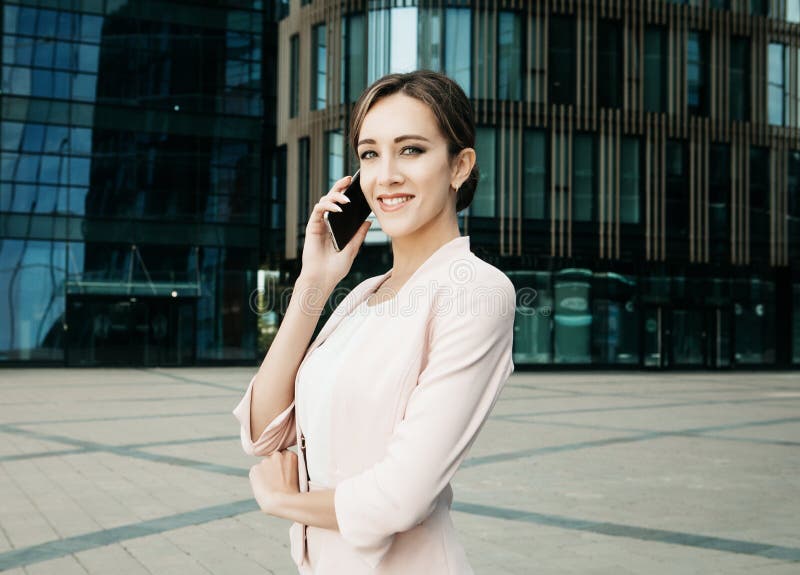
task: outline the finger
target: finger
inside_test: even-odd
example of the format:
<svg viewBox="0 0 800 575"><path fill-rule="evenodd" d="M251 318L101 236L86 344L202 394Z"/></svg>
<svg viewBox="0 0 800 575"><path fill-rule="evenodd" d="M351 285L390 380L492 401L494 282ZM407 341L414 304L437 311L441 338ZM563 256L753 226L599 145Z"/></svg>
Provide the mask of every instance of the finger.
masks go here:
<svg viewBox="0 0 800 575"><path fill-rule="evenodd" d="M327 200L322 202L323 211L329 211L342 212L343 208L334 202Z"/></svg>
<svg viewBox="0 0 800 575"><path fill-rule="evenodd" d="M312 213L312 215L317 215L318 217L322 217L324 211L335 211L339 212L343 211L341 207L333 202L326 200L322 200L316 204Z"/></svg>
<svg viewBox="0 0 800 575"><path fill-rule="evenodd" d="M343 177L336 181L332 189L336 189L344 187L347 187L350 183L352 179L352 175L347 175Z"/></svg>
<svg viewBox="0 0 800 575"><path fill-rule="evenodd" d="M325 198L336 201L341 201L350 204L351 200L345 193L332 190Z"/></svg>
<svg viewBox="0 0 800 575"><path fill-rule="evenodd" d="M348 175L340 179L335 182L329 191L328 194L337 192L345 190L349 185L351 181L352 177Z"/></svg>

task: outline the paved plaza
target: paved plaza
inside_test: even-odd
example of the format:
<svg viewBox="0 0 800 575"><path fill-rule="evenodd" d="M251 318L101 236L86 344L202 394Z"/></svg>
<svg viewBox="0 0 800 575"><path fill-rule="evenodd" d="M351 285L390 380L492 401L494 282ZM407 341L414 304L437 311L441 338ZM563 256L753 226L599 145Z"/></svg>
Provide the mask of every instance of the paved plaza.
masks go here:
<svg viewBox="0 0 800 575"><path fill-rule="evenodd" d="M800 373L513 373L489 421L454 480L453 518L476 574L748 574L800 574ZM0 370L0 571L10 574L295 574L289 552L288 521L259 513L246 480L249 467L258 460L242 453L236 420L231 414L255 368L196 368L190 369Z"/></svg>

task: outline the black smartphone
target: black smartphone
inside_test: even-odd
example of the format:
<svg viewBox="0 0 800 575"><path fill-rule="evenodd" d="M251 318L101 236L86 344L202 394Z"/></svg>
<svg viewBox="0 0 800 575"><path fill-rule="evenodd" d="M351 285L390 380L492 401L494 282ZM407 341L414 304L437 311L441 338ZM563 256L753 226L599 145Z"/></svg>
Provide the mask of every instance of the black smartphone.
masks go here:
<svg viewBox="0 0 800 575"><path fill-rule="evenodd" d="M339 252L349 242L372 211L364 195L360 185L360 169L353 176L350 184L343 193L352 201L348 203L336 203L342 208L342 212L325 211L323 217L326 223L335 249Z"/></svg>

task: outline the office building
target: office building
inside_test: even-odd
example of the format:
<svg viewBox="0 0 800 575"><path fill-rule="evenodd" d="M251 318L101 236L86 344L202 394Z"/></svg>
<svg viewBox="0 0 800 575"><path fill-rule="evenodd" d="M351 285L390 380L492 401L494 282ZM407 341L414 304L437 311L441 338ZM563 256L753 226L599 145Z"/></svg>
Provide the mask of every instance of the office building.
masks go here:
<svg viewBox="0 0 800 575"><path fill-rule="evenodd" d="M800 361L800 5L797 0L612 0L470 1L292 0L279 24L277 143L284 177L287 264L298 263L309 209L336 179L355 170L355 160L346 142L352 104L368 83L389 72L427 68L445 72L460 83L473 102L478 125L476 150L482 178L472 205L458 215L462 233L470 236L474 252L510 275L518 290L514 359L518 369L554 366L680 368L798 368ZM355 266L353 280L382 273L392 264L387 236L374 224Z"/></svg>

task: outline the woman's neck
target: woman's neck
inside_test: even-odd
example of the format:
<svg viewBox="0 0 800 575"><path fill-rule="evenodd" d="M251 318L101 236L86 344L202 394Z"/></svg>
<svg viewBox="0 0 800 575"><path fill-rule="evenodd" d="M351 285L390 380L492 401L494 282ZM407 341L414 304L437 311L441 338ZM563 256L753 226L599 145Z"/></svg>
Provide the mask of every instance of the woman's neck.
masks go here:
<svg viewBox="0 0 800 575"><path fill-rule="evenodd" d="M393 239L392 246L394 263L390 279L391 284L398 287L402 286L427 259L443 245L461 236L457 223L453 228L449 228L441 232L427 237L401 238Z"/></svg>

